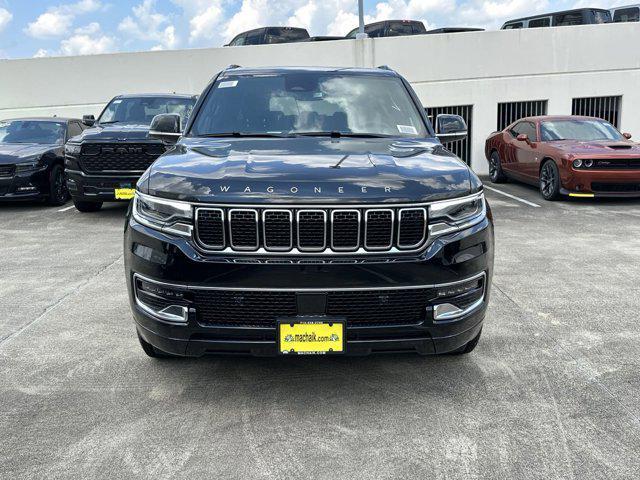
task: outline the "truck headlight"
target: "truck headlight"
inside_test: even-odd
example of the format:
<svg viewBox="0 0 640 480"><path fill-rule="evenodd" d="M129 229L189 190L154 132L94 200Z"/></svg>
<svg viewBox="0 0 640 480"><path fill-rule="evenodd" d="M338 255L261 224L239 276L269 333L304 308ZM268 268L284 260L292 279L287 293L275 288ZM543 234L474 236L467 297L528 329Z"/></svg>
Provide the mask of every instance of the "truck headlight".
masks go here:
<svg viewBox="0 0 640 480"><path fill-rule="evenodd" d="M449 200L435 203L429 206L429 228L430 236L436 236L450 233L468 228L482 221L486 216L486 205L483 192L482 193L458 199Z"/></svg>
<svg viewBox="0 0 640 480"><path fill-rule="evenodd" d="M39 158L35 158L29 161L16 164L15 172L17 173L30 171L35 169L38 168L39 164Z"/></svg>
<svg viewBox="0 0 640 480"><path fill-rule="evenodd" d="M81 145L69 144L68 142L65 146L65 154L74 156L80 154L81 150Z"/></svg>
<svg viewBox="0 0 640 480"><path fill-rule="evenodd" d="M133 201L132 212L134 219L143 225L160 231L166 233L187 237L191 236L193 228L193 210L191 204L185 202L169 200L142 194L136 191Z"/></svg>

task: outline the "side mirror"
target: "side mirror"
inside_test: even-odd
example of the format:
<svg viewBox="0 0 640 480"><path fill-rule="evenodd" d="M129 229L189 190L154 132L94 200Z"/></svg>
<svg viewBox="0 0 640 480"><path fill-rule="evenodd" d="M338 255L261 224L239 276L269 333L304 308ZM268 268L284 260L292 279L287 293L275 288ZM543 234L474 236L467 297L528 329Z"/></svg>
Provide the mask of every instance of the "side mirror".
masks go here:
<svg viewBox="0 0 640 480"><path fill-rule="evenodd" d="M440 139L442 143L450 143L463 140L467 137L468 131L467 125L464 119L460 115L444 114L439 114L436 118L436 136Z"/></svg>
<svg viewBox="0 0 640 480"><path fill-rule="evenodd" d="M631 139L632 137L633 136L629 133L623 133L623 137L626 139Z"/></svg>
<svg viewBox="0 0 640 480"><path fill-rule="evenodd" d="M96 123L94 115L84 115L82 118L82 123L87 126L90 127L94 125Z"/></svg>
<svg viewBox="0 0 640 480"><path fill-rule="evenodd" d="M519 141L529 142L529 137L525 134L523 133L518 135L517 135L516 139Z"/></svg>
<svg viewBox="0 0 640 480"><path fill-rule="evenodd" d="M178 114L159 114L154 117L151 124L148 136L151 138L159 139L169 143L176 143L180 137L182 129L181 126L181 116Z"/></svg>

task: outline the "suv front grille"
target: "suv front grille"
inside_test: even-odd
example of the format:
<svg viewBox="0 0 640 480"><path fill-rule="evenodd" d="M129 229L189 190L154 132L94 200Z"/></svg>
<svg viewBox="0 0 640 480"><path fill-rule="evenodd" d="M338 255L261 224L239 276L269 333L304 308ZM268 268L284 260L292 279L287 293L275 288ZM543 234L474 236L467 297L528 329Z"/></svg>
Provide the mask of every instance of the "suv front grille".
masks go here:
<svg viewBox="0 0 640 480"><path fill-rule="evenodd" d="M88 173L121 172L144 172L164 151L164 146L160 144L129 143L111 144L83 144L79 158L79 162L82 170Z"/></svg>
<svg viewBox="0 0 640 480"><path fill-rule="evenodd" d="M11 164L7 165L0 165L0 177L12 177L14 174L15 169L15 165Z"/></svg>
<svg viewBox="0 0 640 480"><path fill-rule="evenodd" d="M425 244L427 237L427 207L405 208L327 208L323 209L301 208L220 208L198 207L196 211L196 241L204 250L295 253L347 252L383 252L395 249L405 251L416 250Z"/></svg>

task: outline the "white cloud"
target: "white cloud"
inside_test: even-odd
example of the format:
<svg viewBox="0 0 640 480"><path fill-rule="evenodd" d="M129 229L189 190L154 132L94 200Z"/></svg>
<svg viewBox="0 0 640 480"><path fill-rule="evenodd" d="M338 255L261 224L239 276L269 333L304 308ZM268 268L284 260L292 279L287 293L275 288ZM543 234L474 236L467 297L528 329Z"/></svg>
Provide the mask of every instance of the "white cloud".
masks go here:
<svg viewBox="0 0 640 480"><path fill-rule="evenodd" d="M0 8L0 32L4 30L6 27L11 21L13 17L12 13L7 10L8 9Z"/></svg>
<svg viewBox="0 0 640 480"><path fill-rule="evenodd" d="M44 13L38 16L34 22L30 22L25 30L27 34L35 38L42 39L60 37L68 34L74 20L77 15L89 13L99 10L102 6L100 0L81 0L72 4L65 4L50 8Z"/></svg>
<svg viewBox="0 0 640 480"><path fill-rule="evenodd" d="M117 42L114 37L107 35L102 32L100 24L96 22L92 22L87 25L75 29L73 35L61 41L58 50L49 50L41 48L34 54L34 58L54 56L67 56L86 55L110 53L116 51Z"/></svg>
<svg viewBox="0 0 640 480"><path fill-rule="evenodd" d="M467 25L476 26L482 26L488 28L498 28L506 20L548 11L550 8L548 0L540 0L532 4L529 0L472 0L461 6L459 10L458 18Z"/></svg>
<svg viewBox="0 0 640 480"><path fill-rule="evenodd" d="M156 11L156 0L143 0L143 2L132 9L133 16L126 16L118 26L118 30L132 39L147 41L160 42L151 49L155 50L175 48L179 42L175 27L168 16Z"/></svg>
<svg viewBox="0 0 640 480"><path fill-rule="evenodd" d="M60 47L60 54L67 56L101 54L113 52L116 44L114 39L106 35L98 35L76 34L69 38L62 41Z"/></svg>
<svg viewBox="0 0 640 480"><path fill-rule="evenodd" d="M219 36L218 28L224 17L224 13L222 7L214 2L214 3L201 12L193 16L190 21L190 42L193 42L199 39L211 39Z"/></svg>

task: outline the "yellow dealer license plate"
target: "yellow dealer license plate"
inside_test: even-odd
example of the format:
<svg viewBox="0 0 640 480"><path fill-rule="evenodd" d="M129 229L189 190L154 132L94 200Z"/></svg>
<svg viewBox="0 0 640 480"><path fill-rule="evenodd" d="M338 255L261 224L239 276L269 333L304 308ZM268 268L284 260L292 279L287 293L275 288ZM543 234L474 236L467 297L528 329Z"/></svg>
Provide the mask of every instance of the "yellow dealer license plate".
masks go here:
<svg viewBox="0 0 640 480"><path fill-rule="evenodd" d="M115 198L117 199L128 200L133 198L134 197L135 189L129 188L116 188L115 191Z"/></svg>
<svg viewBox="0 0 640 480"><path fill-rule="evenodd" d="M320 321L298 322L283 321L279 326L279 351L283 354L337 354L344 353L345 344L344 339L344 323L340 322L324 322Z"/></svg>

